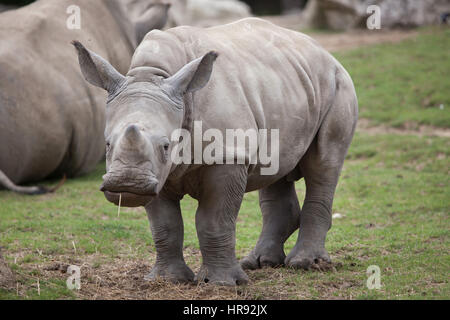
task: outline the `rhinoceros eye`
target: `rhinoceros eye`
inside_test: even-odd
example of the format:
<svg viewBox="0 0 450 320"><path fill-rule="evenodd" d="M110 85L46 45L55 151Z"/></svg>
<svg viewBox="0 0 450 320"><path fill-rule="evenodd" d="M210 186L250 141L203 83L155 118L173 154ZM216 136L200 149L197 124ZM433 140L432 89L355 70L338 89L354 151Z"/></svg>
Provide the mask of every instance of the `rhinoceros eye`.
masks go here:
<svg viewBox="0 0 450 320"><path fill-rule="evenodd" d="M109 142L107 142L106 145L106 152L110 152L109 151L111 147L111 146Z"/></svg>
<svg viewBox="0 0 450 320"><path fill-rule="evenodd" d="M160 155L161 153L161 159L163 163L166 163L168 159L169 155L170 142L167 138L163 138L161 142L160 143L160 151L161 149Z"/></svg>

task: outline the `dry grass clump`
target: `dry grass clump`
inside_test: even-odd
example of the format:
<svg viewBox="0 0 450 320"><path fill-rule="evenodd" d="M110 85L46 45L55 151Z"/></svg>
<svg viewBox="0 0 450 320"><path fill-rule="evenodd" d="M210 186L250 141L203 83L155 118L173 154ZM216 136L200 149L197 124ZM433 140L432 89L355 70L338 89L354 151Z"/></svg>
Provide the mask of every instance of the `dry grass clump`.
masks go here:
<svg viewBox="0 0 450 320"><path fill-rule="evenodd" d="M9 289L13 288L15 286L16 282L14 273L11 270L8 265L4 260L0 249L0 288Z"/></svg>

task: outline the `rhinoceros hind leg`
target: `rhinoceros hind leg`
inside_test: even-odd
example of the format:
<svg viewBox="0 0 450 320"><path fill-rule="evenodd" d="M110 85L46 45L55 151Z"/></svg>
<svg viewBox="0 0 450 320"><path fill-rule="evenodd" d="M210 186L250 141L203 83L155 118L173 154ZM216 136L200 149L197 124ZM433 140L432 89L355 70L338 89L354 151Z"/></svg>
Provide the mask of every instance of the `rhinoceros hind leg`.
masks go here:
<svg viewBox="0 0 450 320"><path fill-rule="evenodd" d="M295 246L284 261L286 265L294 268L309 269L317 266L322 269L323 262L330 262L330 258L325 248L325 241L327 232L331 228L332 218L331 218L333 198L345 157L353 136L357 119L357 103L353 87L344 74L338 74L338 89L334 103L323 122L313 142L300 162L300 169L305 179L306 187L306 194L300 217L299 235Z"/></svg>
<svg viewBox="0 0 450 320"><path fill-rule="evenodd" d="M331 226L331 212L334 193L340 170L340 166L336 167L332 167L322 166L320 162L316 157L315 146L312 146L300 163L302 164L301 170L305 173L306 193L305 199L300 216L300 226L299 235L295 246L285 260L285 264L289 267L307 270L324 262L327 263L331 262L328 254L325 248L325 243L326 235Z"/></svg>
<svg viewBox="0 0 450 320"><path fill-rule="evenodd" d="M300 208L295 190L294 182L283 179L259 191L259 200L263 218L263 228L257 243L255 247L248 256L241 260L241 264L244 269L257 269L263 267L276 267L284 265L285 256L284 249L284 243L289 237L299 226Z"/></svg>
<svg viewBox="0 0 450 320"><path fill-rule="evenodd" d="M152 234L156 249L157 255L155 264L150 273L143 278L149 281L161 278L174 282L179 282L181 283L194 281L194 273L186 264L183 257L183 244L184 230L179 201L171 199L163 193L145 206L150 223Z"/></svg>

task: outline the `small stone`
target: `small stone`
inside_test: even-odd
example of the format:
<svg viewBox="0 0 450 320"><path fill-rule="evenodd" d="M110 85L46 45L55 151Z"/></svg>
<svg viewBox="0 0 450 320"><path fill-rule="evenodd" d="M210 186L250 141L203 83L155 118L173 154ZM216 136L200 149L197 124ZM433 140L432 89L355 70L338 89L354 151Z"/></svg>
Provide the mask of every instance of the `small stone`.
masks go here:
<svg viewBox="0 0 450 320"><path fill-rule="evenodd" d="M338 219L343 218L343 215L339 213L334 213L332 216L333 219Z"/></svg>

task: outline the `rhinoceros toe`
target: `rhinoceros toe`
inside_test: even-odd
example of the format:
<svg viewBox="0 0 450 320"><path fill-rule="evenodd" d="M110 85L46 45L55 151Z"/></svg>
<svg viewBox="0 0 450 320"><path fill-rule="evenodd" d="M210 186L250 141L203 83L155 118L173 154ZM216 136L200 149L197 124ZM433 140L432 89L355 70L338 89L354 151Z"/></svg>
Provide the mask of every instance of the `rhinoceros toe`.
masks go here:
<svg viewBox="0 0 450 320"><path fill-rule="evenodd" d="M185 283L194 282L195 275L191 269L183 262L177 262L179 263L174 263L166 265L156 264L152 269L150 273L144 276L144 280L149 281L154 281L158 279L163 279L175 283Z"/></svg>
<svg viewBox="0 0 450 320"><path fill-rule="evenodd" d="M249 279L247 275L243 270L239 264L234 265L234 266L226 268L222 267L212 266L203 265L197 275L196 281L201 282L212 284L229 286L244 285L248 283Z"/></svg>
<svg viewBox="0 0 450 320"><path fill-rule="evenodd" d="M269 267L274 268L279 267L284 265L285 256L283 252L258 252L258 250L253 250L247 257L243 258L240 262L241 265L244 270L252 270L259 269L265 267Z"/></svg>
<svg viewBox="0 0 450 320"><path fill-rule="evenodd" d="M327 270L331 265L331 260L328 254L325 249L321 249L323 250L311 251L301 250L295 254L293 253L289 254L285 261L286 266L296 269L301 269L308 270L312 269L321 270Z"/></svg>

